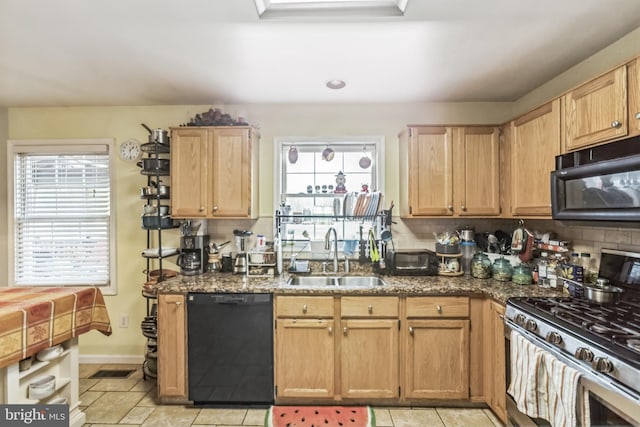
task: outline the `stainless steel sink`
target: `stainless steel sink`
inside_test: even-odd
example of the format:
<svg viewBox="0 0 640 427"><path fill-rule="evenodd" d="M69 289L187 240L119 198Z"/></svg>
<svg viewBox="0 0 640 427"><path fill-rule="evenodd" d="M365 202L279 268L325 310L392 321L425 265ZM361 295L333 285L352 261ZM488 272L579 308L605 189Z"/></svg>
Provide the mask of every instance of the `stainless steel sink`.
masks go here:
<svg viewBox="0 0 640 427"><path fill-rule="evenodd" d="M335 287L349 289L373 288L382 286L386 286L386 284L383 280L376 276L343 276L339 277L333 276L292 276L287 283L288 286L293 286L303 288L320 288Z"/></svg>

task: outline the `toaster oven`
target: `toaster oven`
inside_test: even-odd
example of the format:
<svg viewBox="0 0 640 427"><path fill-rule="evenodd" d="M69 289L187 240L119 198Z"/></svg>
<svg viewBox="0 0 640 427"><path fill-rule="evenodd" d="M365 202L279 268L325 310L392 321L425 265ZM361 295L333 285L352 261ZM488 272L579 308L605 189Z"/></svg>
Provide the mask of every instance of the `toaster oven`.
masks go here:
<svg viewBox="0 0 640 427"><path fill-rule="evenodd" d="M438 275L439 265L438 258L435 252L427 249L413 249L409 250L400 250L388 251L385 260L385 266L387 274L394 275L404 275L431 276Z"/></svg>

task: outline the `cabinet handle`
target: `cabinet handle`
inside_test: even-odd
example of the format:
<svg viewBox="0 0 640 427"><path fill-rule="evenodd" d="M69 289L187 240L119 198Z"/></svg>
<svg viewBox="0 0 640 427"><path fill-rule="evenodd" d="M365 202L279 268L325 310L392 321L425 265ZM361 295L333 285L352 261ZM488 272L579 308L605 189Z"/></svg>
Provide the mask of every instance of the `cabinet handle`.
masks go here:
<svg viewBox="0 0 640 427"><path fill-rule="evenodd" d="M307 313L307 304L304 304L302 309L303 313Z"/></svg>
<svg viewBox="0 0 640 427"><path fill-rule="evenodd" d="M218 206L213 206L212 211L215 212L219 209Z"/></svg>
<svg viewBox="0 0 640 427"><path fill-rule="evenodd" d="M462 205L461 208L462 211L465 212L466 212L467 209L466 206Z"/></svg>
<svg viewBox="0 0 640 427"><path fill-rule="evenodd" d="M200 212L203 212L205 210L204 206L201 206L199 209Z"/></svg>
<svg viewBox="0 0 640 427"><path fill-rule="evenodd" d="M439 304L438 306L437 304L436 309L438 312L438 313L442 313L442 308Z"/></svg>
<svg viewBox="0 0 640 427"><path fill-rule="evenodd" d="M332 327L330 327L332 326L328 327L328 334L331 335L333 331Z"/></svg>
<svg viewBox="0 0 640 427"><path fill-rule="evenodd" d="M611 122L611 127L616 129L621 127L622 125L621 121L615 120Z"/></svg>
<svg viewBox="0 0 640 427"><path fill-rule="evenodd" d="M181 304L181 302L180 301L176 301L174 302L176 306L180 306Z"/></svg>
<svg viewBox="0 0 640 427"><path fill-rule="evenodd" d="M448 205L447 208L449 211L453 211L453 205Z"/></svg>
<svg viewBox="0 0 640 427"><path fill-rule="evenodd" d="M368 310L369 314L372 314L373 310L373 306L372 305L368 305Z"/></svg>
<svg viewBox="0 0 640 427"><path fill-rule="evenodd" d="M414 335L414 331L413 327L409 327L409 331L410 335L414 336L412 335Z"/></svg>
<svg viewBox="0 0 640 427"><path fill-rule="evenodd" d="M346 327L344 327L343 330L343 334L346 336L348 332L348 328Z"/></svg>
<svg viewBox="0 0 640 427"><path fill-rule="evenodd" d="M639 120L640 120L640 112L638 112L635 114L635 118Z"/></svg>

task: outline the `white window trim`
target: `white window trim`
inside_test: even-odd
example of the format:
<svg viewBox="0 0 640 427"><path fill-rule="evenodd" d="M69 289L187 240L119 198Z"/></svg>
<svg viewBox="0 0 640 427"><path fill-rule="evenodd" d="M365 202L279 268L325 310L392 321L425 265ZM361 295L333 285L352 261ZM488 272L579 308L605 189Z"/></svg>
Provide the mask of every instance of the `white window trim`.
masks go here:
<svg viewBox="0 0 640 427"><path fill-rule="evenodd" d="M117 295L116 264L117 255L116 250L116 237L117 233L116 224L115 169L115 140L111 138L94 138L90 139L49 139L27 140L7 140L7 183L8 255L9 259L8 266L8 287L20 286L15 284L15 240L13 235L15 226L14 219L15 203L14 174L15 156L26 147L33 148L38 146L42 153L49 152L58 154L67 152L74 153L91 151L91 146L107 146L109 157L110 189L111 198L110 203L110 263L109 270L110 280L107 286L98 286L104 295Z"/></svg>
<svg viewBox="0 0 640 427"><path fill-rule="evenodd" d="M280 192L283 184L282 179L285 162L288 160L280 155L283 145L294 144L298 145L313 144L325 144L329 145L341 143L372 144L376 146L376 157L374 160L377 166L377 191L385 193L385 178L386 172L385 157L385 140L384 136L336 136L308 137L310 136L298 137L289 136L285 137L274 137L274 149L273 153L274 165L273 169L274 173L273 201L274 211L281 205L281 196Z"/></svg>

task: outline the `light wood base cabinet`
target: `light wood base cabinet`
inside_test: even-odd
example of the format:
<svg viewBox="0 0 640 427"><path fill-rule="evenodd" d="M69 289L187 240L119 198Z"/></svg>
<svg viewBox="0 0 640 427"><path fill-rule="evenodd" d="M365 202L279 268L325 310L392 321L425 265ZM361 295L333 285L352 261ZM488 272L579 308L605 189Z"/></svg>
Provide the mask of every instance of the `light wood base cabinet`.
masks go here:
<svg viewBox="0 0 640 427"><path fill-rule="evenodd" d="M171 216L177 218L256 218L258 214L258 144L259 136L254 128L250 127L235 126L233 127L189 127L171 128Z"/></svg>
<svg viewBox="0 0 640 427"><path fill-rule="evenodd" d="M181 294L158 294L157 311L158 319L157 324L158 356L157 360L158 366L158 394L162 401L186 401L188 396L187 381L187 371L186 315L185 296Z"/></svg>
<svg viewBox="0 0 640 427"><path fill-rule="evenodd" d="M503 318L505 310L504 306L494 301L486 299L485 302L485 320L484 353L485 357L484 362L484 376L485 396L486 402L500 420L506 424L506 366L504 328L504 323Z"/></svg>
<svg viewBox="0 0 640 427"><path fill-rule="evenodd" d="M330 398L334 397L334 372L335 358L334 335L334 319L276 319L276 345L275 382L278 397Z"/></svg>

